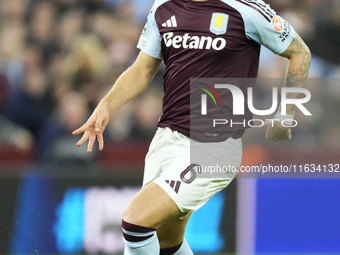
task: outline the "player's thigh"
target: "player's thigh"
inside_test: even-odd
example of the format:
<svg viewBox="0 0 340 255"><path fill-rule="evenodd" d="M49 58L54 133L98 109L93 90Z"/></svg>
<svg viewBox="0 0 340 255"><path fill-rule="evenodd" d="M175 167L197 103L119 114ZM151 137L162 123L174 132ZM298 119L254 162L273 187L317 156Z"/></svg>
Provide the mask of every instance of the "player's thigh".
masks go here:
<svg viewBox="0 0 340 255"><path fill-rule="evenodd" d="M157 234L161 248L168 248L173 247L179 244L183 241L186 227L189 219L191 215L191 213L190 213L183 219L174 219L166 222L161 225L157 230Z"/></svg>
<svg viewBox="0 0 340 255"><path fill-rule="evenodd" d="M135 197L131 201L127 207L124 213L123 219L127 222L137 225L146 227L157 228L165 222L169 220L178 218L184 215L172 199L160 186L152 182L148 185L139 191Z"/></svg>

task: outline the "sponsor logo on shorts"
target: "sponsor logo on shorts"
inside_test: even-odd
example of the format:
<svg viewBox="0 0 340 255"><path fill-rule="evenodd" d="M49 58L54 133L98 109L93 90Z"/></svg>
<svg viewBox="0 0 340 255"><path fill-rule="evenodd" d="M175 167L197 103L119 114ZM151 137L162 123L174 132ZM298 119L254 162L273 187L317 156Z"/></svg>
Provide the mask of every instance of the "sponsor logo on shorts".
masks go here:
<svg viewBox="0 0 340 255"><path fill-rule="evenodd" d="M165 180L166 183L170 185L170 187L174 190L177 195L178 193L180 188L181 182L182 181L169 180Z"/></svg>

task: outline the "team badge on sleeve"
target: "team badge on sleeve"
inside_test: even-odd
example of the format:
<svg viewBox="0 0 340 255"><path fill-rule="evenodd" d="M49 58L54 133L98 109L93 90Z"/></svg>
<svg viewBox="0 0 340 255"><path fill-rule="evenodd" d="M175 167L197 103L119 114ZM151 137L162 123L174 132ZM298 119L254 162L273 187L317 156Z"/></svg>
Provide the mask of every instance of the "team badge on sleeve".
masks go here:
<svg viewBox="0 0 340 255"><path fill-rule="evenodd" d="M228 23L229 15L221 13L213 13L210 25L210 31L215 34L218 35L226 33Z"/></svg>
<svg viewBox="0 0 340 255"><path fill-rule="evenodd" d="M274 27L275 30L279 32L281 32L283 30L283 26L281 21L279 17L278 16L274 16L272 23Z"/></svg>

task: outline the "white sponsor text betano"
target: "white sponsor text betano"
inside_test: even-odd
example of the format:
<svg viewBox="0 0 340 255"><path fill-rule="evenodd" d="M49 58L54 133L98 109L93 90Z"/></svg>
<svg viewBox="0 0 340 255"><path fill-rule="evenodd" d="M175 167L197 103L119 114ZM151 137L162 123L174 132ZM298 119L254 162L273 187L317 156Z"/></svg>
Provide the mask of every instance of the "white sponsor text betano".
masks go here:
<svg viewBox="0 0 340 255"><path fill-rule="evenodd" d="M213 49L218 51L224 49L226 45L226 41L224 38L218 37L213 39L212 37L208 36L200 36L189 35L189 33L187 33L182 36L183 35L176 35L175 37L173 32L168 32L163 35L163 37L166 47L170 47L171 46L177 49L179 48L190 49Z"/></svg>

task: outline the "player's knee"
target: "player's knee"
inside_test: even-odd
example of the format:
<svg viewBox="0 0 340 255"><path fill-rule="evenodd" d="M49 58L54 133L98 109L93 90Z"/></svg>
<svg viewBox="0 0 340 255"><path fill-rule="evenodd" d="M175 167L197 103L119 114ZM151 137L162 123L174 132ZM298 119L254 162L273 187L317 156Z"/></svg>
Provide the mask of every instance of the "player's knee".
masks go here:
<svg viewBox="0 0 340 255"><path fill-rule="evenodd" d="M123 221L128 222L135 225L140 225L141 221L142 221L139 216L135 214L128 209L127 208L124 212L123 217Z"/></svg>
<svg viewBox="0 0 340 255"><path fill-rule="evenodd" d="M138 211L134 210L133 209L128 207L129 208L125 209L123 216L123 221L128 222L128 223L140 226L149 227L154 227L147 224L147 221L141 212L138 213Z"/></svg>

